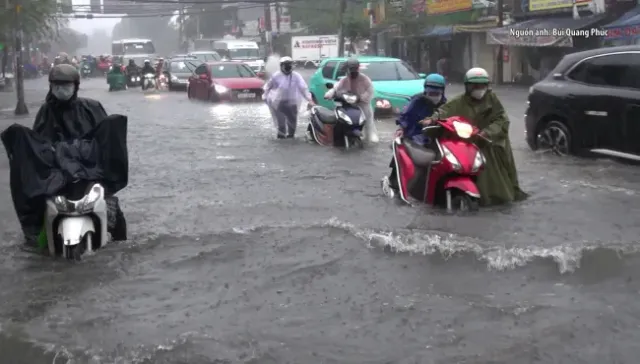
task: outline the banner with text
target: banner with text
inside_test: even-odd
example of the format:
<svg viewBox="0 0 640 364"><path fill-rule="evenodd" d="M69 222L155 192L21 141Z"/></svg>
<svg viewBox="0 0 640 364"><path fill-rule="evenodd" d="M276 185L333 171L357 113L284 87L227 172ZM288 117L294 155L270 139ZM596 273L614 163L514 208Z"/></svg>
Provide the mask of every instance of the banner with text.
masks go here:
<svg viewBox="0 0 640 364"><path fill-rule="evenodd" d="M529 0L529 11L533 12L536 11L552 10L554 9L571 8L574 4L581 6L587 5L591 3L591 0Z"/></svg>
<svg viewBox="0 0 640 364"><path fill-rule="evenodd" d="M426 0L426 10L427 14L434 15L451 13L461 11L465 11L472 10L472 0Z"/></svg>

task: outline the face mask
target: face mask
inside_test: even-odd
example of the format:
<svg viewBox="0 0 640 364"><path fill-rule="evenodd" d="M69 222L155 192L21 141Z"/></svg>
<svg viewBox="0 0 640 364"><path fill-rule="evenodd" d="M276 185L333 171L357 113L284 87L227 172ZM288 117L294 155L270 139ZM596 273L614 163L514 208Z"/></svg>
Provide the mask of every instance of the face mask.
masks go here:
<svg viewBox="0 0 640 364"><path fill-rule="evenodd" d="M67 101L74 95L75 91L75 86L74 84L71 84L67 85L52 85L51 87L51 91L53 95L57 99L61 101Z"/></svg>
<svg viewBox="0 0 640 364"><path fill-rule="evenodd" d="M358 77L359 73L360 72L350 72L349 75L351 79L354 79Z"/></svg>
<svg viewBox="0 0 640 364"><path fill-rule="evenodd" d="M290 73L292 70L292 65L283 65L282 70L285 73Z"/></svg>
<svg viewBox="0 0 640 364"><path fill-rule="evenodd" d="M430 102L434 104L438 104L441 101L442 97L441 95L436 96L430 95L426 95L426 97Z"/></svg>
<svg viewBox="0 0 640 364"><path fill-rule="evenodd" d="M475 99L478 100L482 99L486 93L487 90L485 89L477 89L479 90L474 90L470 92L470 96Z"/></svg>

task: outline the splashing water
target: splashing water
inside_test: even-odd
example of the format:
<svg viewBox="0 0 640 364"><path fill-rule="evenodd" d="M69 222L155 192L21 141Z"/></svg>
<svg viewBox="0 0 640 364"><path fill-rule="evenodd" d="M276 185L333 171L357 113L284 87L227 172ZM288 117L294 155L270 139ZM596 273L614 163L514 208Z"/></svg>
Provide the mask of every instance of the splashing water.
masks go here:
<svg viewBox="0 0 640 364"><path fill-rule="evenodd" d="M279 63L281 58L279 54L275 54L269 55L265 64L265 69L266 73L270 76L276 72L280 69Z"/></svg>

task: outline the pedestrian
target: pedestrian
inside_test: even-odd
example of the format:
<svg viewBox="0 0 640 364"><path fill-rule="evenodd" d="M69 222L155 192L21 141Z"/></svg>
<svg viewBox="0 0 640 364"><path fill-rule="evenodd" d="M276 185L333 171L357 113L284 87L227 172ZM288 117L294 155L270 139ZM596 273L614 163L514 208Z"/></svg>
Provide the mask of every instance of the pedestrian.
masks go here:
<svg viewBox="0 0 640 364"><path fill-rule="evenodd" d="M294 138L296 129L298 113L300 102L304 99L312 105L314 104L306 83L301 75L297 72L293 71L293 60L289 57L282 57L279 62L280 66L280 70L274 74L264 86L263 98L269 106L272 116L276 120L277 128L277 139Z"/></svg>

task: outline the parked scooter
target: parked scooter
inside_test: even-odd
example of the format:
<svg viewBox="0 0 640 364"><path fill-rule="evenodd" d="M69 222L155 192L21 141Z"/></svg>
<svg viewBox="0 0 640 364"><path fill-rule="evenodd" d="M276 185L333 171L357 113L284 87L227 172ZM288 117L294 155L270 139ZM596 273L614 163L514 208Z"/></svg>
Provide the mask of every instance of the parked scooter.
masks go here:
<svg viewBox="0 0 640 364"><path fill-rule="evenodd" d="M107 225L107 207L104 188L98 183L85 181L71 184L59 195L46 200L45 228L49 253L51 257L60 256L72 260L80 260L83 254L92 252L108 244Z"/></svg>
<svg viewBox="0 0 640 364"><path fill-rule="evenodd" d="M156 88L155 79L155 75L151 73L144 74L144 78L142 82L142 87L141 87L143 91L151 89L152 90Z"/></svg>
<svg viewBox="0 0 640 364"><path fill-rule="evenodd" d="M334 111L321 106L313 106L310 110L310 121L307 130L306 138L318 144L325 146L343 146L347 149L357 146L363 148L362 134L362 130L365 123L365 116L363 111L357 104L359 97L353 93L347 92L336 92L334 99L336 107ZM327 82L326 87L330 90L334 85Z"/></svg>
<svg viewBox="0 0 640 364"><path fill-rule="evenodd" d="M435 121L435 125L424 127L423 132L430 133L431 130L438 129L438 136L426 147L418 144L406 138L397 138L392 142L393 158L396 168L397 190L391 188L388 177L383 178L382 183L383 193L392 198L397 193L402 201L410 204L412 198L426 204L444 206L449 213L456 209L463 211L477 211L480 197L480 193L475 182L476 178L484 168L485 158L481 151L470 139L475 138L482 138L487 142L491 142L480 134L480 130L464 118L455 116L439 121Z"/></svg>

